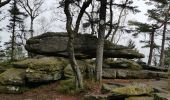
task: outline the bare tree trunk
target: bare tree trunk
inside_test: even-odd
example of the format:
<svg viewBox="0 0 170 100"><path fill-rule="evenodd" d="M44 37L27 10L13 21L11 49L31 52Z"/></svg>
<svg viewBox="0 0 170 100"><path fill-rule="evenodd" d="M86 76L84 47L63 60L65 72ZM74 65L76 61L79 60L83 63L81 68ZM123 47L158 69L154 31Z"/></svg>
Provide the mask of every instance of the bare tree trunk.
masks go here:
<svg viewBox="0 0 170 100"><path fill-rule="evenodd" d="M80 69L79 68L77 62L75 58L74 51L74 43L73 45L74 41L74 32L68 32L69 37L68 46L68 54L69 52L71 66L75 75L76 79L76 87L80 89L83 89L83 80Z"/></svg>
<svg viewBox="0 0 170 100"><path fill-rule="evenodd" d="M13 30L12 30L12 41L11 40L12 44L11 44L11 49L13 49L11 50L11 61L14 61L15 58L15 53L14 53L14 50L15 50L15 18L14 17ZM14 16L15 17L15 16Z"/></svg>
<svg viewBox="0 0 170 100"><path fill-rule="evenodd" d="M82 89L83 87L83 80L80 69L79 68L75 58L74 49L74 40L75 36L78 32L80 24L80 22L87 7L91 4L92 0L86 0L83 4L81 8L80 12L77 18L76 23L74 30L73 30L71 26L72 26L72 21L73 19L71 15L69 6L72 1L70 0L65 0L65 5L64 10L66 17L67 21L66 22L66 27L68 34L69 38L68 45L68 51L70 59L71 66L76 78L76 84L77 88Z"/></svg>
<svg viewBox="0 0 170 100"><path fill-rule="evenodd" d="M113 24L112 26L113 22L113 9L112 11L113 0L110 0L110 6L109 4L110 8L110 25L109 30L106 36L105 37L106 40L110 35L111 34L113 29Z"/></svg>
<svg viewBox="0 0 170 100"><path fill-rule="evenodd" d="M125 8L122 8L122 9L119 16L118 20L117 25L113 33L111 38L111 42L113 42L115 35L117 32L120 26L120 24L123 12Z"/></svg>
<svg viewBox="0 0 170 100"><path fill-rule="evenodd" d="M34 30L33 30L34 18L31 17L31 21L30 30L31 39L33 36Z"/></svg>
<svg viewBox="0 0 170 100"><path fill-rule="evenodd" d="M164 66L165 56L164 52L165 50L164 51L165 46L165 42L166 34L167 23L164 23L164 26L162 40L161 50L160 61L160 66L163 67ZM165 19L166 19L166 18L165 17Z"/></svg>
<svg viewBox="0 0 170 100"><path fill-rule="evenodd" d="M102 73L103 59L103 51L104 47L105 33L105 28L106 14L106 8L107 0L101 0L100 3L101 1L100 13L99 17L100 15L100 22L98 36L98 41L96 55L96 79L100 84L102 80Z"/></svg>
<svg viewBox="0 0 170 100"><path fill-rule="evenodd" d="M32 16L31 18L30 31L30 36L32 39L34 32L33 28L34 22L34 18ZM27 52L28 53L28 57L31 58L33 58L35 55L33 53Z"/></svg>
<svg viewBox="0 0 170 100"><path fill-rule="evenodd" d="M155 29L150 35L150 49L148 61L148 65L151 65L152 61L153 52L154 46L154 35Z"/></svg>

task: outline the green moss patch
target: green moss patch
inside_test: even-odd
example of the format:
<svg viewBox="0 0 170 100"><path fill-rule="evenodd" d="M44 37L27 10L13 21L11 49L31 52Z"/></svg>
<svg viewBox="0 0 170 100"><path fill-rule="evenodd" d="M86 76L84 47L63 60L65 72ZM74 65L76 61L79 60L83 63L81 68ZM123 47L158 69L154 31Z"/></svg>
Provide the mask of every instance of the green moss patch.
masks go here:
<svg viewBox="0 0 170 100"><path fill-rule="evenodd" d="M28 68L35 69L41 71L49 71L49 72L63 69L64 66L65 68L68 63L68 61L66 59L62 58L44 57L46 58L34 59L29 59L17 62L14 62L13 65L15 67L24 68Z"/></svg>
<svg viewBox="0 0 170 100"><path fill-rule="evenodd" d="M129 86L116 88L111 91L114 93L123 95L132 96L145 95L149 95L153 92L153 88L150 87L142 84L133 84L135 85L131 85Z"/></svg>

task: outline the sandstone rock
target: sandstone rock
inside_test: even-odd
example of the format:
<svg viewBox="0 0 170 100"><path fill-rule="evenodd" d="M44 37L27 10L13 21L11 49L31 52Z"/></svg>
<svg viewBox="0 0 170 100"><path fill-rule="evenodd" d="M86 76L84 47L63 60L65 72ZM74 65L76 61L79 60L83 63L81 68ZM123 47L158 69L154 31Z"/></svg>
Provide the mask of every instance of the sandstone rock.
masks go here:
<svg viewBox="0 0 170 100"><path fill-rule="evenodd" d="M48 32L48 33L43 34L32 38L28 40L26 46L25 46L28 51L33 53L38 54L50 56L55 56L68 57L67 47L68 37L67 33L60 32L56 33L52 33ZM78 34L75 39L74 42L75 54L76 58L82 59L83 58L95 58L96 56L96 52L97 38L94 36L86 34ZM115 45L108 41L105 41L104 53L104 57L107 58L143 58L144 56L144 55L139 53L136 51L132 50L127 47L126 47L119 45Z"/></svg>
<svg viewBox="0 0 170 100"><path fill-rule="evenodd" d="M82 60L77 60L77 62L82 73L85 78L94 78L91 76L94 76L95 66L95 65L86 61ZM70 77L74 76L74 73L73 72L70 64L68 64L66 68L64 70L64 74L66 77Z"/></svg>
<svg viewBox="0 0 170 100"><path fill-rule="evenodd" d="M17 94L22 93L27 90L29 89L24 88L26 87L18 86L6 85L2 86L4 85L0 85L0 93L4 93L13 94Z"/></svg>
<svg viewBox="0 0 170 100"><path fill-rule="evenodd" d="M116 60L118 61L111 60L107 59L109 60L105 60L104 63L110 66L110 68L114 68L125 69L137 70L141 70L142 68L139 64L134 61L128 60Z"/></svg>
<svg viewBox="0 0 170 100"><path fill-rule="evenodd" d="M144 70L135 71L129 70L117 70L116 78L129 79L148 79L163 78L168 78L168 73L163 72L159 72Z"/></svg>
<svg viewBox="0 0 170 100"><path fill-rule="evenodd" d="M131 97L125 98L125 100L154 100L154 98L153 97L143 96L133 96Z"/></svg>
<svg viewBox="0 0 170 100"><path fill-rule="evenodd" d="M65 67L66 67L69 62L68 61L68 60L61 58L47 57L43 57L45 58L35 59L27 59L22 61L16 62L13 63L13 67L20 68L24 68L24 69L28 68L33 69L39 71L44 71L48 72L59 71L63 69Z"/></svg>
<svg viewBox="0 0 170 100"><path fill-rule="evenodd" d="M84 100L108 100L108 95L97 95L89 94L91 95L86 95L84 96Z"/></svg>
<svg viewBox="0 0 170 100"><path fill-rule="evenodd" d="M62 76L65 67L68 65L69 61L66 59L62 58L46 57L42 57L44 58L37 59L33 58L35 59L28 59L21 61L13 63L13 65L14 67L26 69L26 78L28 82L34 82L38 83L45 82L55 81L61 79L63 75Z"/></svg>
<svg viewBox="0 0 170 100"><path fill-rule="evenodd" d="M166 72L150 71L146 70L132 70L126 69L128 70L124 69L119 69L107 68L103 68L103 78L106 79L117 79L115 78L120 79L153 79L164 78L168 78L168 73Z"/></svg>
<svg viewBox="0 0 170 100"><path fill-rule="evenodd" d="M25 83L25 71L26 70L22 69L11 68L6 71L0 74L0 84L5 85L17 85L18 86L26 84Z"/></svg>
<svg viewBox="0 0 170 100"><path fill-rule="evenodd" d="M28 68L26 71L26 77L28 82L35 83L39 83L46 82L55 81L61 79L61 75L62 76L60 71L56 71L52 72L41 71L33 70Z"/></svg>
<svg viewBox="0 0 170 100"><path fill-rule="evenodd" d="M102 84L102 88L101 89L102 93L107 93L111 92L114 88L123 87L123 85L117 84Z"/></svg>
<svg viewBox="0 0 170 100"><path fill-rule="evenodd" d="M5 68L0 66L0 74L4 72L5 71L7 70Z"/></svg>
<svg viewBox="0 0 170 100"><path fill-rule="evenodd" d="M111 93L118 94L126 96L136 96L145 95L149 95L153 92L153 88L150 87L145 85L146 84L134 84L132 85L127 86L123 87L115 88L111 91L113 92Z"/></svg>
<svg viewBox="0 0 170 100"><path fill-rule="evenodd" d="M166 94L167 93L156 93L154 96L154 100L170 100L170 93Z"/></svg>
<svg viewBox="0 0 170 100"><path fill-rule="evenodd" d="M102 77L105 79L113 79L117 78L116 73L117 73L116 69L106 68L104 68L102 72Z"/></svg>

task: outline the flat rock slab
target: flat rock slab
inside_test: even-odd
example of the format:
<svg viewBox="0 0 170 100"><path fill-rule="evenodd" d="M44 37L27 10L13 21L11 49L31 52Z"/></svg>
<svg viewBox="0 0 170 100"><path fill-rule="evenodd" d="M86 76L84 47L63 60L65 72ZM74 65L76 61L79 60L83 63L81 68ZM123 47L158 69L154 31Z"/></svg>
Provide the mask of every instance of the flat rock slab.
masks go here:
<svg viewBox="0 0 170 100"><path fill-rule="evenodd" d="M125 100L154 100L154 98L153 97L141 96L137 96L135 97L136 96L132 97L125 98Z"/></svg>
<svg viewBox="0 0 170 100"><path fill-rule="evenodd" d="M133 70L117 69L107 68L105 69L104 67L103 72L103 78L108 79L153 79L164 78L168 78L168 73L166 72L150 71L146 70Z"/></svg>
<svg viewBox="0 0 170 100"><path fill-rule="evenodd" d="M114 94L118 94L124 96L135 96L148 95L152 95L150 94L154 91L152 87L148 86L145 84L131 84L131 85L123 87L120 87L112 89L111 93L112 92Z"/></svg>
<svg viewBox="0 0 170 100"><path fill-rule="evenodd" d="M156 93L154 96L154 100L170 100L170 93Z"/></svg>
<svg viewBox="0 0 170 100"><path fill-rule="evenodd" d="M53 56L68 57L67 47L68 41L68 37L67 33L61 32L56 33L52 33L48 32L48 33L43 34L29 39L27 42L25 47L27 51L37 54L39 54L49 56ZM74 40L74 44L75 54L76 58L83 59L91 58L95 58L96 56L97 41L97 37L93 36L89 34L77 34ZM104 57L107 58L127 58L131 59L136 58L142 58L145 56L137 51L136 51L124 46L120 45L115 45L108 41L105 41L104 52Z"/></svg>

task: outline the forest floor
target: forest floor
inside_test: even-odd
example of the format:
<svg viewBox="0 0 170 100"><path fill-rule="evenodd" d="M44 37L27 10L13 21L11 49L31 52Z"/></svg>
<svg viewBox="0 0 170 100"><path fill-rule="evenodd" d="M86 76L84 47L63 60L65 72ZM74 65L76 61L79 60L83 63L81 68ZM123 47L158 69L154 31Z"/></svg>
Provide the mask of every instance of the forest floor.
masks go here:
<svg viewBox="0 0 170 100"><path fill-rule="evenodd" d="M56 91L53 90L57 88L58 86L59 88L59 86L58 82L54 82L56 83L53 83L46 85L41 86L37 88L33 89L21 94L0 94L0 100L83 100L83 97L84 93L80 93L79 95L68 95L60 93ZM103 83L113 83L126 84L130 84L135 82L136 83L142 83L153 86L154 87L166 89L164 90L167 91L169 90L166 90L168 85L168 81L170 80L146 80L148 79L140 80L133 80L117 79L110 79L108 80L103 80ZM101 90L97 87L94 89L95 90L90 92L96 93Z"/></svg>

